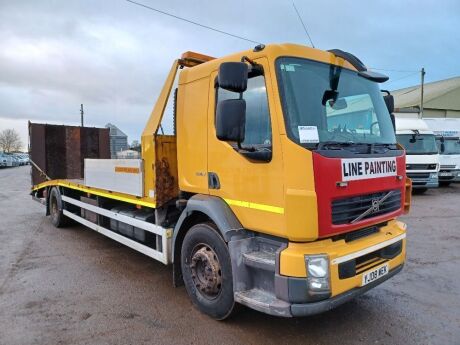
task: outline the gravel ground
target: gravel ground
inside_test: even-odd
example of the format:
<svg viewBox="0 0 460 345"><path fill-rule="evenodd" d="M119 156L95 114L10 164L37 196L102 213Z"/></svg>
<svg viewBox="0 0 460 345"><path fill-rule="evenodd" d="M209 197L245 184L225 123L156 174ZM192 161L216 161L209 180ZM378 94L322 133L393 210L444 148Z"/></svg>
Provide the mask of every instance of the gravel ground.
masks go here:
<svg viewBox="0 0 460 345"><path fill-rule="evenodd" d="M414 195L411 214L402 219L408 223L408 260L403 272L362 296L332 311L314 317L295 319L277 318L246 309L228 322L216 322L201 314L192 307L184 288L173 288L171 269L90 230L77 226L56 230L44 214L44 207L30 199L28 192L30 184L29 167L0 169L0 344L137 344L369 344L460 344L460 207L460 185L428 191L425 195Z"/></svg>

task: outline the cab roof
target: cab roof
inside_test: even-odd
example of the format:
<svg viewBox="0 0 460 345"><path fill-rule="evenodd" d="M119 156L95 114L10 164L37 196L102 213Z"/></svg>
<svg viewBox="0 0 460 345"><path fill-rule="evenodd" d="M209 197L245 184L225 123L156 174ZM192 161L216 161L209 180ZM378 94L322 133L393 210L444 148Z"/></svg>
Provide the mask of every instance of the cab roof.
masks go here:
<svg viewBox="0 0 460 345"><path fill-rule="evenodd" d="M209 76L213 71L217 71L219 65L224 62L235 61L241 61L242 56L246 56L250 59L257 59L265 56L272 63L277 58L281 56L287 56L304 58L316 61L335 65L356 71L356 69L347 61L337 56L330 52L297 44L286 43L284 44L271 44L267 45L262 49L257 51L254 49L243 51L219 58L214 58L197 53L187 52L188 56L193 56L193 54L204 56L208 59L204 62L182 70L179 77L179 84L183 84Z"/></svg>

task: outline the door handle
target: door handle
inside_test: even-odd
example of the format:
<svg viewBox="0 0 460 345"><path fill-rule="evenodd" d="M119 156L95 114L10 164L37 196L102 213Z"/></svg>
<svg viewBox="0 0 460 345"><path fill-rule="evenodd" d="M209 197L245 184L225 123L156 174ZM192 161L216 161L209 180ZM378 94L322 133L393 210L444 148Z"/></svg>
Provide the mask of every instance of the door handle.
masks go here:
<svg viewBox="0 0 460 345"><path fill-rule="evenodd" d="M217 173L212 172L208 172L208 188L211 189L220 189L220 182Z"/></svg>

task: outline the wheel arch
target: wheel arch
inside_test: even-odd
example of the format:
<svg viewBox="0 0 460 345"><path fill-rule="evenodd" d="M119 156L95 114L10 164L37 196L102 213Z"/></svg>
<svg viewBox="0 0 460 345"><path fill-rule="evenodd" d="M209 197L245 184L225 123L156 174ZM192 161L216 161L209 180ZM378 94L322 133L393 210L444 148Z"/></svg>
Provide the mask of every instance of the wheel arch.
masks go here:
<svg viewBox="0 0 460 345"><path fill-rule="evenodd" d="M189 199L185 208L182 212L176 224L173 232L172 247L173 271L173 278L174 286L179 286L183 285L180 261L182 243L187 231L192 227L197 224L210 221L215 224L219 233L227 244L235 234L244 234L245 230L229 206L220 197L198 194L193 196Z"/></svg>

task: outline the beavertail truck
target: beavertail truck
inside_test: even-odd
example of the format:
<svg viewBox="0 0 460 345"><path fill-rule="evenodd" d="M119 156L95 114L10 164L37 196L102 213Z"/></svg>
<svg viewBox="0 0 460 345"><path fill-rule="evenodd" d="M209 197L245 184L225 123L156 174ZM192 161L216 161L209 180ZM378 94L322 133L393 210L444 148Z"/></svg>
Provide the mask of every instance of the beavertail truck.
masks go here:
<svg viewBox="0 0 460 345"><path fill-rule="evenodd" d="M32 197L44 204L53 224L59 228L71 219L166 264L172 264L174 285L184 285L194 305L204 313L216 319L226 319L239 303L268 314L287 317L311 315L329 310L365 292L400 272L405 261L406 225L395 218L409 210L411 185L405 174L405 152L397 143L386 99L381 95L378 84L388 78L369 70L353 55L339 50L323 51L297 45L264 45L220 59L189 52L174 62L142 135L142 160L85 160L84 180L50 180L32 187ZM174 91L174 135L161 135L158 130L179 69L178 87Z"/></svg>

